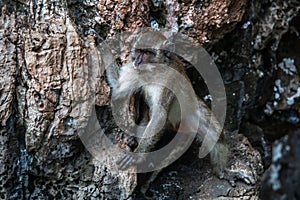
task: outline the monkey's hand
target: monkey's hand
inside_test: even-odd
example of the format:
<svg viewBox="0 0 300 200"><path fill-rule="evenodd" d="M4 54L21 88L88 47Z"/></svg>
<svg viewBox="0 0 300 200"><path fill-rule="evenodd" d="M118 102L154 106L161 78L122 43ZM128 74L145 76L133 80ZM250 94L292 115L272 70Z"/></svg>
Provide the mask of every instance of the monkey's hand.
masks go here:
<svg viewBox="0 0 300 200"><path fill-rule="evenodd" d="M120 148L129 152L133 152L137 147L138 145L138 141L137 143L136 137L128 135L122 134L121 135L116 137L116 139L117 143Z"/></svg>
<svg viewBox="0 0 300 200"><path fill-rule="evenodd" d="M120 170L125 170L129 168L131 166L135 164L136 164L139 159L136 155L131 154L128 152L132 152L137 148L138 144L136 137L122 134L121 136L116 138L118 145L121 149L125 150L125 156L117 162L117 166L118 165Z"/></svg>
<svg viewBox="0 0 300 200"><path fill-rule="evenodd" d="M132 152L137 148L138 144L137 139L136 141L136 137L132 136L129 136L129 137L125 139L125 143L129 148L130 146L130 149Z"/></svg>

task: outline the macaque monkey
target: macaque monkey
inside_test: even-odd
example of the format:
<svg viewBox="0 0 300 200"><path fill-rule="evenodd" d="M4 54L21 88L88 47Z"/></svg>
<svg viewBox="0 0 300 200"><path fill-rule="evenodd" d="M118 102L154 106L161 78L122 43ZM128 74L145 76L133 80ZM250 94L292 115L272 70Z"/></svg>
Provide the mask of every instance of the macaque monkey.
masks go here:
<svg viewBox="0 0 300 200"><path fill-rule="evenodd" d="M163 66L176 70L188 80L189 80L185 72L185 68L183 63L177 55L160 48L166 42L166 37L162 34L158 32L143 33L137 40L133 48L132 55L132 63L124 66L119 71L117 67L113 65L109 66L106 70L108 82L112 88L112 92L118 93L119 91L126 92L130 92L140 76L144 73L153 73L152 69L148 69L145 64L163 64ZM139 118L142 121L147 121L146 127L143 133L136 133L144 135L136 144L134 137L130 137L128 144L134 146L129 148L134 152L149 152L154 149L157 144L161 139L164 132L164 128L161 131L162 123L167 123L162 125L166 129L171 129L176 131L181 120L180 115L180 108L177 100L171 90L159 85L145 85L140 89L140 93L145 104L149 109L137 109L136 115L135 118ZM212 112L205 104L202 100L198 99L199 113L203 115L202 120L206 120L206 118L210 116L212 131L219 130L221 134L217 142L210 153L210 158L213 169L216 174L222 177L225 168L227 164L228 152L228 148L225 140L224 131ZM126 156L118 163L120 169L126 169L131 166L143 161L146 158L134 159L130 156ZM153 181L155 177L152 177L141 189L141 193L145 194L151 181ZM196 137L202 141L204 133L200 133L202 128L200 127ZM154 48L147 48L145 44L154 44ZM171 83L173 80L169 77L165 77L167 82L169 78ZM136 101L140 101L140 97L134 100ZM163 108L168 112L163 112L161 108ZM158 171L152 173L156 176ZM132 84L127 84L129 79ZM209 130L207 127L202 130ZM147 137L148 134L153 137Z"/></svg>

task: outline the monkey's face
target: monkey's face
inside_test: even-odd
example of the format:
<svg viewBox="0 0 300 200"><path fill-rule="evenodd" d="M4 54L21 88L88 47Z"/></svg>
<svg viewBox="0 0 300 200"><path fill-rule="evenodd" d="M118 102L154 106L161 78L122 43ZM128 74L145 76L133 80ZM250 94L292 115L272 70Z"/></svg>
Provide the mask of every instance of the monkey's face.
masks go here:
<svg viewBox="0 0 300 200"><path fill-rule="evenodd" d="M143 64L153 64L158 63L162 64L164 63L168 63L171 57L171 53L167 51L162 50L148 49L136 49L133 53L132 57L134 65L135 68L139 70L143 69L141 68Z"/></svg>
<svg viewBox="0 0 300 200"><path fill-rule="evenodd" d="M153 51L141 49L138 49L134 51L133 58L132 58L134 62L134 67L138 69L140 69L140 66L143 64L152 63L155 57L156 57L156 53Z"/></svg>

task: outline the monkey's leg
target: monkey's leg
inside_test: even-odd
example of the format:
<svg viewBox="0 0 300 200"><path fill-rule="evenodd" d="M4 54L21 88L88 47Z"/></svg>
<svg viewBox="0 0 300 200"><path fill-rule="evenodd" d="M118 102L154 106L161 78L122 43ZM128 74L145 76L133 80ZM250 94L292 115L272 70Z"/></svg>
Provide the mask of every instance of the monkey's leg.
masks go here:
<svg viewBox="0 0 300 200"><path fill-rule="evenodd" d="M157 171L140 174L139 173L137 180L137 185L133 193L133 199L153 199L154 197L154 196L153 192L149 190L150 185L155 179L161 171L162 170L155 170Z"/></svg>
<svg viewBox="0 0 300 200"><path fill-rule="evenodd" d="M161 169L154 171L151 175L149 179L147 180L145 184L142 185L140 190L142 194L147 197L148 196L147 194L148 188L149 190L150 185L156 178L161 171Z"/></svg>
<svg viewBox="0 0 300 200"><path fill-rule="evenodd" d="M169 90L159 86L147 86L142 90L144 90L145 100L150 110L150 119L144 131L137 131L137 137L141 139L139 139L138 146L135 150L136 153L148 153L154 148L157 143L161 138L163 134L165 125L168 115L167 111L169 110L170 105L173 101L174 97L173 93ZM127 169L129 166L140 163L146 160L146 154L140 154L136 155L128 154L119 162L120 169Z"/></svg>

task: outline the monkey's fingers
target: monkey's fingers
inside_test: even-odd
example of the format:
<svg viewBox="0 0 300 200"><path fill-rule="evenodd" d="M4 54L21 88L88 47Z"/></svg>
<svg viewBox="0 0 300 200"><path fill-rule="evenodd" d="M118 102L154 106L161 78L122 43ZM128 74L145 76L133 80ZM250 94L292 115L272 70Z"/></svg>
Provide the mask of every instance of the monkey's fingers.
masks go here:
<svg viewBox="0 0 300 200"><path fill-rule="evenodd" d="M117 160L117 164L120 170L124 170L128 169L128 168L136 163L136 158L133 156L129 154L126 154L123 158L118 161Z"/></svg>
<svg viewBox="0 0 300 200"><path fill-rule="evenodd" d="M129 136L126 142L126 145L130 147L131 151L133 151L137 148L138 144L138 143L135 137L133 136Z"/></svg>

